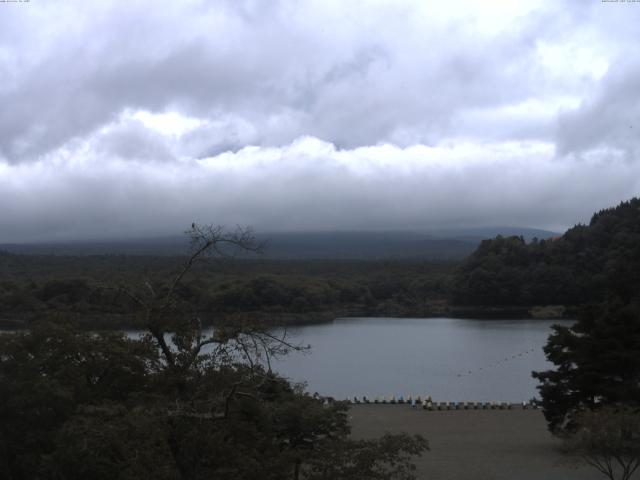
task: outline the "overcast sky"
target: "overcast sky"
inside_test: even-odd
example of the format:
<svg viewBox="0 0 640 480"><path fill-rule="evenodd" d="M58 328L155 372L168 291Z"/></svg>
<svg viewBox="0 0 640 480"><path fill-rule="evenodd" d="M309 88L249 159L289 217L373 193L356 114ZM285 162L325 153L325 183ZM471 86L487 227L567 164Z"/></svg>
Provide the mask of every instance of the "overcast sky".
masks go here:
<svg viewBox="0 0 640 480"><path fill-rule="evenodd" d="M591 212L640 194L640 2L570 1L340 1L336 0L104 1L98 2L33 0L21 3L0 3L0 242L170 234L180 232L192 222L251 225L259 231L288 230L428 229L506 225L561 229L589 219Z"/></svg>

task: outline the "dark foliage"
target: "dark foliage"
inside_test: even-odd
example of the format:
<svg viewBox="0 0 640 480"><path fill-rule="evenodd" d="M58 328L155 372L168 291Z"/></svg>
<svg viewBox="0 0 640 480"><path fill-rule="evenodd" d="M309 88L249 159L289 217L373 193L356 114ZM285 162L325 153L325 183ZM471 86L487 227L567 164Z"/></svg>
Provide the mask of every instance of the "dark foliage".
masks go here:
<svg viewBox="0 0 640 480"><path fill-rule="evenodd" d="M256 318L272 320L292 316L300 322L326 312L328 319L343 314L440 314L447 294L451 263L412 261L283 261L244 258L235 260L221 259L212 263L194 265L192 276L185 278L177 293L196 311L205 324L211 324L225 315L255 314ZM9 326L14 322L28 323L33 319L62 313L86 328L119 328L136 326L131 314L134 305L131 299L116 290L118 285L138 285L169 275L183 264L184 257L102 256L70 257L17 255L0 252L0 320Z"/></svg>
<svg viewBox="0 0 640 480"><path fill-rule="evenodd" d="M521 237L501 237L483 241L477 250L460 265L455 274L452 284L452 296L454 303L466 305L580 305L604 300L611 289L625 302L635 295L640 283L640 199L634 198L615 207L594 214L588 226L578 225L570 229L561 237L542 240L535 239L528 243Z"/></svg>
<svg viewBox="0 0 640 480"><path fill-rule="evenodd" d="M615 404L624 404L640 406L640 306L637 302L626 304L613 302L604 305L585 307L574 325L570 327L556 326L544 349L547 357L557 369L533 374L542 383L539 387L545 416L552 431L559 432L573 429L573 417L582 410L598 408L602 405Z"/></svg>
<svg viewBox="0 0 640 480"><path fill-rule="evenodd" d="M220 349L214 354L203 355L186 369L170 369L149 336L135 341L117 333L94 334L77 331L69 325L35 324L31 332L3 335L0 339L0 477L14 479L140 479L144 478L189 479L270 479L297 478L294 473L309 472L300 478L352 479L371 478L413 479L410 457L422 453L427 445L421 437L389 436L377 441L353 441L348 438L347 405L339 402L328 405L255 364L229 363L226 359L234 356L230 350Z"/></svg>

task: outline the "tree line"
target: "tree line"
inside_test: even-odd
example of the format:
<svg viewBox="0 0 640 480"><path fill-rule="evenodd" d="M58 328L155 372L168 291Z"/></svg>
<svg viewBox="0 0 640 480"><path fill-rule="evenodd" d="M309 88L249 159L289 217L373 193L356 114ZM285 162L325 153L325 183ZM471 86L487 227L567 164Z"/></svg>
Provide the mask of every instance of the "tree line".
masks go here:
<svg viewBox="0 0 640 480"><path fill-rule="evenodd" d="M406 261L363 261L341 260L330 261L300 260L292 261L257 259L219 259L211 264L194 266L194 275L182 282L178 293L189 302L207 324L215 323L223 316L251 313L274 322L282 321L285 314L300 322L317 317L313 314L323 314L327 318L340 313L372 314L405 313L424 314L441 307L446 300L450 272L454 264L448 262ZM117 285L141 283L149 276L166 276L185 260L181 257L92 256L82 257L34 256L5 253L0 253L0 318L8 325L17 320L27 323L33 319L64 314L72 317L87 328L122 328L132 326L132 300L113 287Z"/></svg>

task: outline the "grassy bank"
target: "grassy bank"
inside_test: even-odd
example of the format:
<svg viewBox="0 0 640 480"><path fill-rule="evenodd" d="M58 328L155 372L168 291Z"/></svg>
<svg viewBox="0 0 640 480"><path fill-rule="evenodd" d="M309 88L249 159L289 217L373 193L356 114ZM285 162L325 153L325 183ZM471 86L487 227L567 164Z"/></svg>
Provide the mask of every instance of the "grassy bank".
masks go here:
<svg viewBox="0 0 640 480"><path fill-rule="evenodd" d="M429 442L431 451L416 460L419 480L598 480L602 474L580 463L578 459L566 457L561 451L559 441L548 432L541 410L485 410L427 411L414 409L406 405L352 405L350 409L350 419L352 426L352 436L356 438L374 438L386 432L394 433L405 432L412 434L417 433L424 435Z"/></svg>

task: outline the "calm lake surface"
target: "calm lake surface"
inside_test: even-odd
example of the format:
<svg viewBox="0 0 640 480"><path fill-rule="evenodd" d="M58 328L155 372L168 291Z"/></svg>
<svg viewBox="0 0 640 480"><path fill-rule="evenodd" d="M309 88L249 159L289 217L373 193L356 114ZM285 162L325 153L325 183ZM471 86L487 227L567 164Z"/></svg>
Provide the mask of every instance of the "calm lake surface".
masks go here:
<svg viewBox="0 0 640 480"><path fill-rule="evenodd" d="M309 353L294 352L273 363L273 369L294 381L307 381L309 391L341 399L354 396L373 398L379 395L431 395L434 401L498 401L521 402L537 396L536 382L531 376L531 371L551 369L542 351L553 324L571 325L572 321L544 320L476 320L441 318L419 319L385 318L351 318L337 319L330 323L287 329L289 338L296 343L312 345Z"/></svg>
<svg viewBox="0 0 640 480"><path fill-rule="evenodd" d="M537 383L531 376L531 371L551 369L552 365L547 362L542 351L553 324L570 325L573 321L551 320L480 320L441 318L418 319L396 318L344 318L328 323L286 329L289 342L311 346L311 351L296 352L272 361L272 368L294 382L307 381L307 390L340 399L364 395L372 399L378 396L430 395L434 401L497 401L520 402L539 396L535 387ZM140 335L140 331L127 331L132 338Z"/></svg>

